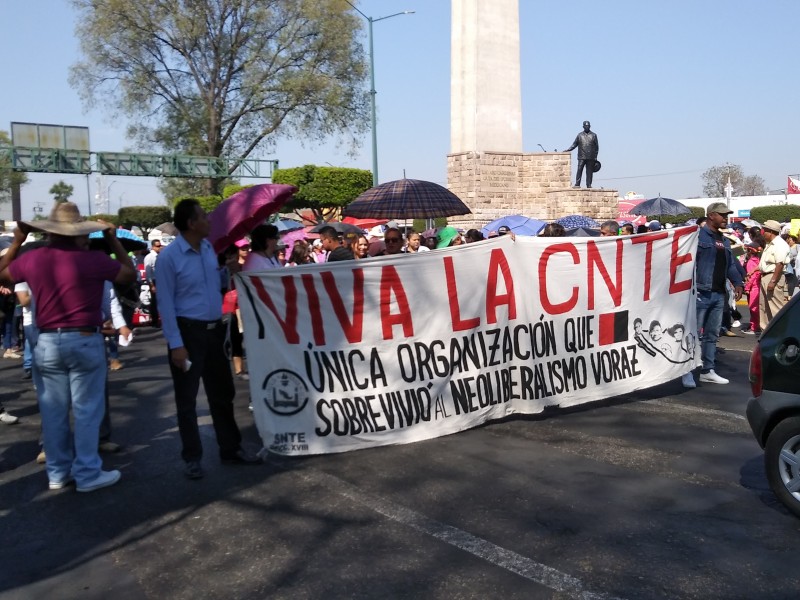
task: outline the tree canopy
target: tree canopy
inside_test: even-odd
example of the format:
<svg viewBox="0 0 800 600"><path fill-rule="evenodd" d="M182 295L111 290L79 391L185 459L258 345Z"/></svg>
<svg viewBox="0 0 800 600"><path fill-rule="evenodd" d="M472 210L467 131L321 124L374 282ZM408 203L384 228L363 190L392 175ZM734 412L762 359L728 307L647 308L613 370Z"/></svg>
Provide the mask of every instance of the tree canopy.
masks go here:
<svg viewBox="0 0 800 600"><path fill-rule="evenodd" d="M121 208L117 220L117 224L129 229L135 226L139 227L145 239L154 228L161 224L172 220L171 212L169 208L164 206L131 206Z"/></svg>
<svg viewBox="0 0 800 600"><path fill-rule="evenodd" d="M725 188L729 177L733 189L732 196L747 196L764 195L767 191L764 179L757 175L745 176L741 165L726 164L712 167L706 170L701 176L703 183L703 192L708 197L722 197L726 195Z"/></svg>
<svg viewBox="0 0 800 600"><path fill-rule="evenodd" d="M11 139L6 131L0 130L0 203L10 199L13 185L21 185L29 181L24 172L14 172L11 167L10 156L1 151L11 146Z"/></svg>
<svg viewBox="0 0 800 600"><path fill-rule="evenodd" d="M62 180L60 180L50 188L49 193L53 195L56 203L67 202L72 195L74 190L73 186L67 184Z"/></svg>
<svg viewBox="0 0 800 600"><path fill-rule="evenodd" d="M310 209L318 222L329 220L337 210L344 207L373 185L371 171L350 168L330 167L321 167L313 165L306 165L301 167L274 170L272 182L293 185L299 190L285 207L300 215L300 209Z"/></svg>
<svg viewBox="0 0 800 600"><path fill-rule="evenodd" d="M341 0L152 0L143 3L120 0L71 0L78 12L77 31L83 56L72 68L70 82L81 94L87 108L99 102L129 120L128 133L142 148L205 156L243 158L271 148L277 136L319 141L334 135L346 135L354 146L368 125L367 110L368 95L363 84L367 71L363 48L357 38L363 21ZM210 181L205 193L218 194L224 180Z"/></svg>

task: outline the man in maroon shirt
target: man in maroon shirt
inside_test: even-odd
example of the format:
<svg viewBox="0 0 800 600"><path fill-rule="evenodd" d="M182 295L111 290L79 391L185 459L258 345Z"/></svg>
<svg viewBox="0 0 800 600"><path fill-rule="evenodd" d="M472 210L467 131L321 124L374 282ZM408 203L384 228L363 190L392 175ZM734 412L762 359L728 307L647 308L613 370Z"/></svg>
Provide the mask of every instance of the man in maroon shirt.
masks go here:
<svg viewBox="0 0 800 600"><path fill-rule="evenodd" d="M19 223L13 242L0 262L0 281L27 282L37 303L38 340L35 348L33 374L39 400L50 489L60 489L75 481L78 492L88 492L112 485L120 479L118 470L104 471L98 452L98 432L104 409L104 391L106 363L104 341L101 332L103 287L106 280L126 284L135 281L136 272L127 254L116 237L114 228L111 224L83 221L75 204L65 202L56 204L48 220ZM15 260L17 251L33 228L48 233L48 246L33 250ZM113 260L103 252L87 250L87 235L100 230L117 259ZM70 410L73 414L74 430L70 429Z"/></svg>

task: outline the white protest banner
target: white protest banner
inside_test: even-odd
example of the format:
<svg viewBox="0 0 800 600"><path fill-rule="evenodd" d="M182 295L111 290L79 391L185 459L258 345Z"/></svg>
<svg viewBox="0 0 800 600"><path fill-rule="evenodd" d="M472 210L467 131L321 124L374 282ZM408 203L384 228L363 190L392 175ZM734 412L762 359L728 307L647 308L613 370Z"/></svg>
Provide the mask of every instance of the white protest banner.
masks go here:
<svg viewBox="0 0 800 600"><path fill-rule="evenodd" d="M428 439L456 432L514 413L538 413L551 406L565 407L616 396L667 382L693 369L698 361L694 279L697 228L687 227L628 237L568 238L504 238L426 253L306 266L237 275L255 421L266 448L284 455L329 453Z"/></svg>

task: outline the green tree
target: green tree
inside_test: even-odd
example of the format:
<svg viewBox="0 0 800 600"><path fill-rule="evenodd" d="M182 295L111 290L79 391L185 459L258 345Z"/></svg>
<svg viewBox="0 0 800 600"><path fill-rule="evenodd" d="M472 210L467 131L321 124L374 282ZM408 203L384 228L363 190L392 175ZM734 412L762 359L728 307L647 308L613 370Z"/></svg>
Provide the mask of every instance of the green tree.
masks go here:
<svg viewBox="0 0 800 600"><path fill-rule="evenodd" d="M74 190L73 186L67 184L62 180L61 180L50 188L49 193L53 195L56 203L59 203L68 201Z"/></svg>
<svg viewBox="0 0 800 600"><path fill-rule="evenodd" d="M16 185L21 185L29 181L24 172L16 172L12 170L11 157L10 153L8 149L11 148L11 139L6 131L0 130L0 203L10 200L12 188Z"/></svg>
<svg viewBox="0 0 800 600"><path fill-rule="evenodd" d="M117 220L118 224L123 227L129 229L135 226L139 227L145 239L154 228L172 219L171 212L168 207L160 206L131 206L121 208Z"/></svg>
<svg viewBox="0 0 800 600"><path fill-rule="evenodd" d="M726 164L712 167L706 170L701 176L703 183L703 191L706 197L722 197L726 195L725 188L729 177L733 189L732 196L749 196L766 194L766 186L762 177L756 175L746 176L741 166L727 163Z"/></svg>
<svg viewBox="0 0 800 600"><path fill-rule="evenodd" d="M311 210L318 223L332 219L344 207L372 186L372 175L370 171L358 169L333 167L321 167L313 165L307 165L300 167L274 170L272 182L294 185L299 190L287 204L285 208L292 210L299 216L302 209Z"/></svg>
<svg viewBox="0 0 800 600"><path fill-rule="evenodd" d="M70 81L89 108L99 101L128 118L130 135L144 148L204 156L245 158L272 150L277 135L312 141L343 134L354 147L367 126L366 60L358 35L363 22L343 0L155 0L131 3L123 0L71 0L78 12L77 30L84 59L72 66ZM207 181L206 194L218 194L225 179Z"/></svg>

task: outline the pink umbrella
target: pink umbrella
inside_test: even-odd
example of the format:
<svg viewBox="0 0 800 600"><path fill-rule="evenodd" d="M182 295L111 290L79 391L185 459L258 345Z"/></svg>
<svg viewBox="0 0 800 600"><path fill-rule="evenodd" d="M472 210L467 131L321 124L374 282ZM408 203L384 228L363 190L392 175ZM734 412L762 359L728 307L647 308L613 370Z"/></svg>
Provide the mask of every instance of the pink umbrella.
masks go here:
<svg viewBox="0 0 800 600"><path fill-rule="evenodd" d="M208 238L217 253L221 252L230 245L240 239L265 220L270 215L277 212L298 190L295 186L280 184L259 184L241 190L220 203L208 216L210 223L210 233Z"/></svg>
<svg viewBox="0 0 800 600"><path fill-rule="evenodd" d="M281 240L286 246L286 254L287 258L289 257L296 241L298 240L305 239L307 235L303 229L298 229L282 234Z"/></svg>

